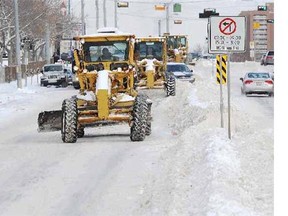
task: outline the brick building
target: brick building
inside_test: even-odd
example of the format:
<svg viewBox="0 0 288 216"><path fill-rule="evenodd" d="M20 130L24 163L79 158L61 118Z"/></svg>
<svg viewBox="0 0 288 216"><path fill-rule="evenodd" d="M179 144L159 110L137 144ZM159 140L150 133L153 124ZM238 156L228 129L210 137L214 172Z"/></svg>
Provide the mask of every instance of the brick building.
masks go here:
<svg viewBox="0 0 288 216"><path fill-rule="evenodd" d="M253 11L242 11L238 16L245 16L247 20L246 45L245 44L246 49L246 53L237 54L233 54L231 60L234 61L260 61L262 55L268 50L274 50L274 3L267 3L264 5L258 6L257 10Z"/></svg>

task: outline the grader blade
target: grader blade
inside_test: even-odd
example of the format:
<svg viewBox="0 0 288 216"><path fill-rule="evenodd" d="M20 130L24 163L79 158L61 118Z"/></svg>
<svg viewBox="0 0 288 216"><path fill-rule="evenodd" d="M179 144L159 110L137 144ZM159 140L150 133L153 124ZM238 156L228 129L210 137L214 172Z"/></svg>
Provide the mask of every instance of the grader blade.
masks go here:
<svg viewBox="0 0 288 216"><path fill-rule="evenodd" d="M62 112L62 110L58 110L54 111L46 111L39 113L38 118L38 132L45 132L56 131L61 130Z"/></svg>

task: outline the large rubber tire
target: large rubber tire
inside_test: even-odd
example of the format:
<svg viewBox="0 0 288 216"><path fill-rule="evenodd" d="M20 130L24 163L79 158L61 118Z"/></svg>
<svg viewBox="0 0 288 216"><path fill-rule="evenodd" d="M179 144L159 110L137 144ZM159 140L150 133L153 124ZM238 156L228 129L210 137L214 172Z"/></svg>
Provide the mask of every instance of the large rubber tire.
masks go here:
<svg viewBox="0 0 288 216"><path fill-rule="evenodd" d="M64 143L75 143L77 140L77 124L78 116L76 99L74 98L70 98L72 99L65 99L62 104L62 124L61 129L62 139Z"/></svg>
<svg viewBox="0 0 288 216"><path fill-rule="evenodd" d="M175 96L176 94L176 80L174 76L172 75L168 75L167 79L166 88L166 92L167 96Z"/></svg>
<svg viewBox="0 0 288 216"><path fill-rule="evenodd" d="M146 126L145 135L147 136L151 135L152 130L151 127L152 116L151 114L152 102L149 98L148 96L143 94L144 95L139 95L141 98L142 99L146 101L147 105L147 113Z"/></svg>
<svg viewBox="0 0 288 216"><path fill-rule="evenodd" d="M81 127L77 129L77 137L80 138L84 137L85 132L83 127Z"/></svg>
<svg viewBox="0 0 288 216"><path fill-rule="evenodd" d="M132 116L132 125L130 129L130 137L131 141L142 141L145 139L146 133L147 123L148 105L146 101L146 98L140 95L136 97L133 109Z"/></svg>

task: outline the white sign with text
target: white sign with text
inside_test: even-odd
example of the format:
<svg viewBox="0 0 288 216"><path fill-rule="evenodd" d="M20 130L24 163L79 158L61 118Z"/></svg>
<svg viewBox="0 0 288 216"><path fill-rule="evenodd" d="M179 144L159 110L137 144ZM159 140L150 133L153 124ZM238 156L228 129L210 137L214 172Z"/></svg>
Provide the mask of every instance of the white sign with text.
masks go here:
<svg viewBox="0 0 288 216"><path fill-rule="evenodd" d="M246 34L246 18L243 16L226 17L216 16L211 16L209 19L209 53L223 53L232 52L230 53L237 52L245 52Z"/></svg>

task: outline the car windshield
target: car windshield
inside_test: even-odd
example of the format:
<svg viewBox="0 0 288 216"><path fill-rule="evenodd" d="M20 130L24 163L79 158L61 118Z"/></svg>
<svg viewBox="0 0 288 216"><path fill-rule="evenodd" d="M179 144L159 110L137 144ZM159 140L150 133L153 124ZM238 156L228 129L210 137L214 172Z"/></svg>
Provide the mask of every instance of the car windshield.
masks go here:
<svg viewBox="0 0 288 216"><path fill-rule="evenodd" d="M123 61L128 60L128 54L129 56L128 49L128 42L106 41L108 42L86 42L83 46L85 58L86 63L87 62L93 62L112 61Z"/></svg>
<svg viewBox="0 0 288 216"><path fill-rule="evenodd" d="M44 72L49 72L62 71L63 69L62 65L46 65L48 66L44 66Z"/></svg>
<svg viewBox="0 0 288 216"><path fill-rule="evenodd" d="M185 65L177 64L175 65L167 65L167 68L168 72L190 72L189 68Z"/></svg>
<svg viewBox="0 0 288 216"><path fill-rule="evenodd" d="M248 73L247 77L250 78L257 78L255 79L260 78L270 78L270 77L269 73Z"/></svg>

